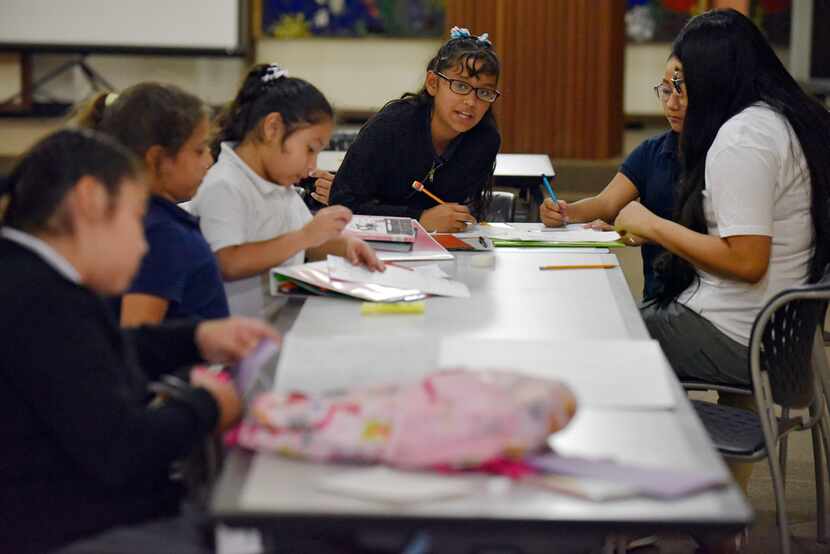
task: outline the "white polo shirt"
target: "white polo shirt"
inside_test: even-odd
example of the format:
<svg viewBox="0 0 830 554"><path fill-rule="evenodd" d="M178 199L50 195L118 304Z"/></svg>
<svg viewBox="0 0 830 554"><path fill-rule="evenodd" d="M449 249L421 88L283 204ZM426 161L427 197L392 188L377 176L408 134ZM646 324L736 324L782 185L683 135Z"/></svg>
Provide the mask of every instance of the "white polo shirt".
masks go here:
<svg viewBox="0 0 830 554"><path fill-rule="evenodd" d="M267 181L256 174L234 151L236 143L221 143L221 151L217 161L206 174L190 206L191 211L200 218L200 229L214 253L226 247L272 239L288 232L298 230L313 218L302 199L293 187L286 187ZM256 315L257 306L250 302L254 301L253 289L261 290L260 300L267 296L267 274L226 284L232 313L239 314ZM304 262L306 252L300 251L285 261L282 265L296 265ZM243 307L238 300L246 296Z"/></svg>
<svg viewBox="0 0 830 554"><path fill-rule="evenodd" d="M709 234L724 237L743 235L772 236L771 257L767 273L759 283L752 284L716 276L699 269L700 285L694 284L680 295L678 301L705 317L729 337L747 346L754 319L768 300L783 289L805 283L809 275L809 265L813 251L814 236L811 213L811 192L809 171L796 135L785 118L765 104L758 103L733 116L720 129L707 154L703 198L703 208Z"/></svg>

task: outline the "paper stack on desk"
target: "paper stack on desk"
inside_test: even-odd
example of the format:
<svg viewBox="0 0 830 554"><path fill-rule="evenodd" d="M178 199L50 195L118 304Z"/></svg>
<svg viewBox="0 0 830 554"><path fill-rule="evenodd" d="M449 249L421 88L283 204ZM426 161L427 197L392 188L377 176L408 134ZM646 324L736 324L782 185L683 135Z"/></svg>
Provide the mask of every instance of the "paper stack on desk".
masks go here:
<svg viewBox="0 0 830 554"><path fill-rule="evenodd" d="M485 225L472 225L463 233L454 234L459 238L482 236L491 239L496 247L621 247L620 236L616 231L600 231L584 228L582 224L571 224L558 228L547 228L541 224L521 227L493 223Z"/></svg>
<svg viewBox="0 0 830 554"><path fill-rule="evenodd" d="M469 290L464 283L445 278L440 268L429 266L418 268L387 265L385 272L372 272L362 267L353 266L343 258L329 255L328 260L292 266L271 268L271 294L283 294L289 292L289 287L298 287L310 293L322 295L344 295L374 302L397 302L423 299L427 295L458 297L466 298L470 296Z"/></svg>

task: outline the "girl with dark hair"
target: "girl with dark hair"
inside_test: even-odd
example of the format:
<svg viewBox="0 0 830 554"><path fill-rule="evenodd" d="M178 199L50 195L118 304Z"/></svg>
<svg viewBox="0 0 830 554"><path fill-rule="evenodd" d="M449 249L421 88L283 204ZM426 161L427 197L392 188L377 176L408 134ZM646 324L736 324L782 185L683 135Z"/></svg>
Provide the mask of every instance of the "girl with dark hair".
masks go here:
<svg viewBox="0 0 830 554"><path fill-rule="evenodd" d="M267 326L251 320L228 320L199 323L181 322L121 331L100 294L119 294L128 286L146 249L142 226L147 193L138 162L130 152L105 135L79 130L62 130L42 140L29 151L1 185L0 196L10 196L0 227L0 322L4 335L0 348L0 438L5 446L0 472L0 552L44 552L117 526L132 525L178 513L182 484L170 480L171 464L215 431L227 429L241 414L241 402L232 385L209 372L192 372L190 387L182 382L177 395L152 406L147 406L147 381L177 369L206 360L220 363L237 361L266 336L276 337ZM148 537L148 551L192 551L177 535ZM126 551L132 544L123 544L108 551Z"/></svg>
<svg viewBox="0 0 830 554"><path fill-rule="evenodd" d="M201 232L196 218L177 204L191 199L213 161L209 141L209 120L206 107L200 99L172 85L153 83L142 83L128 88L118 95L103 93L93 100L76 118L77 125L102 131L112 136L143 160L151 194L147 213L144 222L149 251L142 261L141 267L125 295L115 302L123 326L132 326L185 317L212 318L228 317L229 309L217 260Z"/></svg>
<svg viewBox="0 0 830 554"><path fill-rule="evenodd" d="M346 207L336 206L321 210L313 217L293 186L314 171L318 152L329 142L333 127L333 110L318 88L301 79L290 77L280 66L262 64L251 69L234 101L220 117L220 130L213 148L219 159L206 176L192 204L192 209L200 218L201 229L217 258L225 281L238 281L227 286L232 313L247 313L262 310L267 302L267 269L278 265L302 263L306 257L319 260L329 254L336 254L375 270L384 269L373 250L361 239L341 234L352 215Z"/></svg>
<svg viewBox="0 0 830 554"><path fill-rule="evenodd" d="M663 78L653 89L662 106L663 112L670 126L668 131L648 139L638 146L625 160L614 177L598 195L582 199L571 204L563 200L554 201L547 197L540 207L540 218L547 227L557 227L570 223L586 222L585 227L603 230L613 230L611 223L628 203L638 200L651 211L662 218L671 219L680 168L678 152L678 137L683 125L686 107L686 97L676 90L672 81L680 66L676 58L670 57L665 66ZM643 298L652 298L658 290L658 277L653 268L654 261L664 250L659 244L647 243L642 244L642 255L644 282ZM639 243L632 243L629 236L628 244L633 247Z"/></svg>
<svg viewBox="0 0 830 554"><path fill-rule="evenodd" d="M676 223L656 216L640 204L632 202L621 211L614 224L623 233L660 244L669 252L658 264L664 286L654 301L644 306L641 312L652 335L659 340L680 378L744 385L750 384L747 347L753 321L763 305L782 289L820 279L830 260L830 214L828 208L830 185L830 113L798 87L752 21L734 10L711 11L690 20L673 43L673 56L679 64L672 83L687 100L687 111L680 139L682 174L676 209Z"/></svg>
<svg viewBox="0 0 830 554"><path fill-rule="evenodd" d="M357 213L410 217L418 220L428 231L461 232L468 223L484 216L491 194L496 155L500 146L500 137L491 107L501 94L497 88L501 66L486 33L478 37L454 26L449 39L427 65L424 87L418 94L407 93L401 99L390 102L364 126L348 151L331 186L330 202L345 205ZM416 179L448 204L441 205L411 187ZM325 200L325 191L318 188L316 198Z"/></svg>

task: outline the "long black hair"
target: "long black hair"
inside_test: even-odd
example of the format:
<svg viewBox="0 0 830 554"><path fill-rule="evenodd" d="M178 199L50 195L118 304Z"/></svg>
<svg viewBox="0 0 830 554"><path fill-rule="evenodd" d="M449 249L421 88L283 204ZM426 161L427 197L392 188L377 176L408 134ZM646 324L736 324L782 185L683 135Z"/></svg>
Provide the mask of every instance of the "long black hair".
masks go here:
<svg viewBox="0 0 830 554"><path fill-rule="evenodd" d="M675 206L675 218L678 223L702 234L707 232L702 202L705 179L706 155L720 128L726 121L754 103L763 102L786 118L799 143L809 170L812 191L811 212L815 238L814 252L809 267L809 282L820 279L830 259L830 217L828 201L830 197L830 112L801 89L784 67L757 27L746 17L733 9L709 11L691 19L680 32L672 45L672 55L682 63L688 104L680 140L681 179ZM663 303L671 301L699 279L693 265L672 253L664 253L656 262L656 270L662 274L662 289L656 297Z"/></svg>
<svg viewBox="0 0 830 554"><path fill-rule="evenodd" d="M218 157L222 141L242 142L253 133L255 138L260 136L260 123L269 113L280 112L285 130L283 141L296 130L333 119L333 109L323 94L313 85L302 79L283 75L282 69L273 64L259 64L250 69L235 98L220 114L217 121L219 130L212 147L213 156Z"/></svg>
<svg viewBox="0 0 830 554"><path fill-rule="evenodd" d="M455 68L473 78L481 74L493 76L498 80L500 73L500 63L492 44L486 37L470 36L463 36L450 39L442 45L436 54L427 64L426 71L443 72L449 68ZM483 217L491 201L493 184L492 175L495 168L495 163L486 174L481 176L480 180L483 184L482 192L473 202L471 209L474 216ZM391 101L387 105L397 102L407 102L423 106L428 106L431 111L434 105L434 98L424 86L419 92L415 93L410 92L404 93L400 99ZM478 125L486 125L498 130L497 123L490 106Z"/></svg>
<svg viewBox="0 0 830 554"><path fill-rule="evenodd" d="M141 171L139 162L132 153L108 136L87 130L64 129L47 136L31 148L16 165L8 177L0 182L0 198L7 194L9 198L4 214L0 214L0 224L29 233L65 234L72 231L71 224L63 210L65 198L83 176L95 177L104 187L110 197L110 206L114 205L125 179L138 177Z"/></svg>

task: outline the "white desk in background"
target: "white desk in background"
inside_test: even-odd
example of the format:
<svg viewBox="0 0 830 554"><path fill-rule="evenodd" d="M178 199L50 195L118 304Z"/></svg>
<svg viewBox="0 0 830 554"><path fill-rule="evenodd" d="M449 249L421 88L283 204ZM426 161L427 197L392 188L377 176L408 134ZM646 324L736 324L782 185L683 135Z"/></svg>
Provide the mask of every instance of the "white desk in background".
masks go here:
<svg viewBox="0 0 830 554"><path fill-rule="evenodd" d="M348 530L358 533L410 533L427 528L439 543L463 545L462 537L498 537L498 544L538 544L540 551L568 551L578 545L597 545L608 533L651 533L656 531L732 533L750 522L753 513L735 484L674 501L664 501L642 498L604 502L593 502L498 480L499 486L489 487L488 476L463 477L482 482L481 492L461 498L398 507L321 492L315 485L321 478L354 468L297 462L271 455L232 452L213 496L212 513L216 520L230 525L255 526L267 533L289 528L323 534ZM399 341L407 345L388 356L364 355L367 369L405 374L435 367L439 340L446 337L529 339L610 339L635 342L649 338L619 268L600 270L539 271L537 266L589 256L592 262L613 261L614 256L526 251L520 253L497 251L492 254L460 253L454 261L440 263L441 269L470 286L470 299L429 298L424 316L361 317L359 301L309 298L293 322L287 314L277 326L299 338L331 337L335 342L357 336ZM582 405L571 425L551 440L561 454L591 457L611 457L622 462L680 469L685 468L727 475L726 467L713 447L674 376L670 377L676 407L672 410L603 409ZM292 372L314 372L314 353L300 357ZM479 267L476 256L495 256L493 267ZM621 382L619 395L637 395ZM296 308L299 302L292 300L288 308Z"/></svg>
<svg viewBox="0 0 830 554"><path fill-rule="evenodd" d="M550 158L547 154L511 154L497 154L494 176L499 177L532 177L539 178L543 175L554 176L554 170ZM334 173L338 170L346 154L344 151L321 151L318 156L317 163L317 168Z"/></svg>

